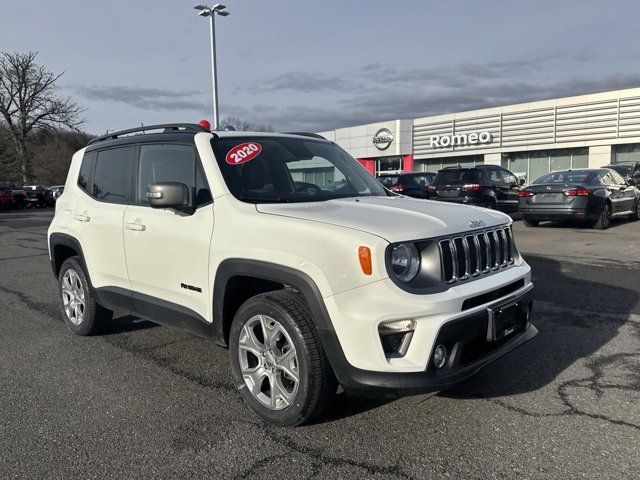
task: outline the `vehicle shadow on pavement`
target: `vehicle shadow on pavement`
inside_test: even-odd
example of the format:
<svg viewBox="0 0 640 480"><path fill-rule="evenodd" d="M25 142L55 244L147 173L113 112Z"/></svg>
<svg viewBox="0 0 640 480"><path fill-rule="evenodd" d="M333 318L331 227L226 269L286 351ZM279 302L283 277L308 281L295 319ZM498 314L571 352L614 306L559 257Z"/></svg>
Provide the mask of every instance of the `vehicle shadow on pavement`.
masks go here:
<svg viewBox="0 0 640 480"><path fill-rule="evenodd" d="M119 316L115 315L104 333L107 334L116 334L136 331L159 327L160 325L140 318L135 316L126 314Z"/></svg>
<svg viewBox="0 0 640 480"><path fill-rule="evenodd" d="M523 346L511 352L466 381L449 390L440 393L441 396L455 398L489 398L514 395L535 391L554 382L560 374L580 360L592 357L606 344L616 337L640 299L640 293L622 286L626 280L612 276L608 267L581 266L577 264L564 264L543 256L528 255L525 260L531 265L534 285L534 313L532 321L539 331L538 336ZM582 279L587 277L600 279L596 281ZM587 363L595 364L597 360L590 359ZM588 276L582 274L586 269L590 270ZM599 270L596 275L592 270Z"/></svg>

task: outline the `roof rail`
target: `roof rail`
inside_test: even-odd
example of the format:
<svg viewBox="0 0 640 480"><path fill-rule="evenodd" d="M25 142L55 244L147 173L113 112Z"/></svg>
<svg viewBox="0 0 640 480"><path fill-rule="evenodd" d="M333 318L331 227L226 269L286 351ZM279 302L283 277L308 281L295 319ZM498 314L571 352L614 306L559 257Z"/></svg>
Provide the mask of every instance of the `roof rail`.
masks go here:
<svg viewBox="0 0 640 480"><path fill-rule="evenodd" d="M305 132L284 132L285 134L292 135L304 136L308 137L321 139L323 140L327 140L326 138L321 135L315 133Z"/></svg>
<svg viewBox="0 0 640 480"><path fill-rule="evenodd" d="M170 124L161 124L138 127L114 132L104 135L90 141L89 145L96 143L100 141L115 139L125 135L142 132L143 134L150 130L163 130L163 133L170 132L208 132L210 131L198 124L176 123Z"/></svg>

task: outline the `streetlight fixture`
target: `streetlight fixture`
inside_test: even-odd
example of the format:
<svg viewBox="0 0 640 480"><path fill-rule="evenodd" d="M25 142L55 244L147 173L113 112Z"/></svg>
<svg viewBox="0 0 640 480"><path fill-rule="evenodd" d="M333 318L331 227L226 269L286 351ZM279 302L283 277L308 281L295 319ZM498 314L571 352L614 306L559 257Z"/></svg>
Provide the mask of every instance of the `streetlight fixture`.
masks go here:
<svg viewBox="0 0 640 480"><path fill-rule="evenodd" d="M210 6L200 4L193 8L198 11L198 15L204 17L210 17L211 52L213 101L213 130L218 130L219 126L218 95L217 82L216 42L215 44L215 18L216 14L225 17L230 14L225 5L217 4Z"/></svg>

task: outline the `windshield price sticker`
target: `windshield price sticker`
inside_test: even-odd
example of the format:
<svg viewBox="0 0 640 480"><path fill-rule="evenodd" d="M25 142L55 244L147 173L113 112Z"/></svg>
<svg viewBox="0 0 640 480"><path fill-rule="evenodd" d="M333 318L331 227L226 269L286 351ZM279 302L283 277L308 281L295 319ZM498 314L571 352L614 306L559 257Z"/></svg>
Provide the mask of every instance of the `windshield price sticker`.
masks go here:
<svg viewBox="0 0 640 480"><path fill-rule="evenodd" d="M253 142L246 142L233 147L226 155L226 163L233 165L239 165L252 160L258 156L262 152L262 147L259 143Z"/></svg>

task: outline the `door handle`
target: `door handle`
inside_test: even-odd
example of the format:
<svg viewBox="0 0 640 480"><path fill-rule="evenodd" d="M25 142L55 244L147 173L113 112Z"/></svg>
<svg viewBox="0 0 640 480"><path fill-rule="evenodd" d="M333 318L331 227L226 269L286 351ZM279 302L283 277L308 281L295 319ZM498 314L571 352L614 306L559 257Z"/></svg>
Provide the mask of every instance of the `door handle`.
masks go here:
<svg viewBox="0 0 640 480"><path fill-rule="evenodd" d="M88 222L90 221L90 217L86 215L87 212L82 213L84 214L78 214L74 215L74 219L81 222Z"/></svg>
<svg viewBox="0 0 640 480"><path fill-rule="evenodd" d="M134 231L144 231L146 230L146 226L142 224L138 223L126 223L125 226L126 229Z"/></svg>

